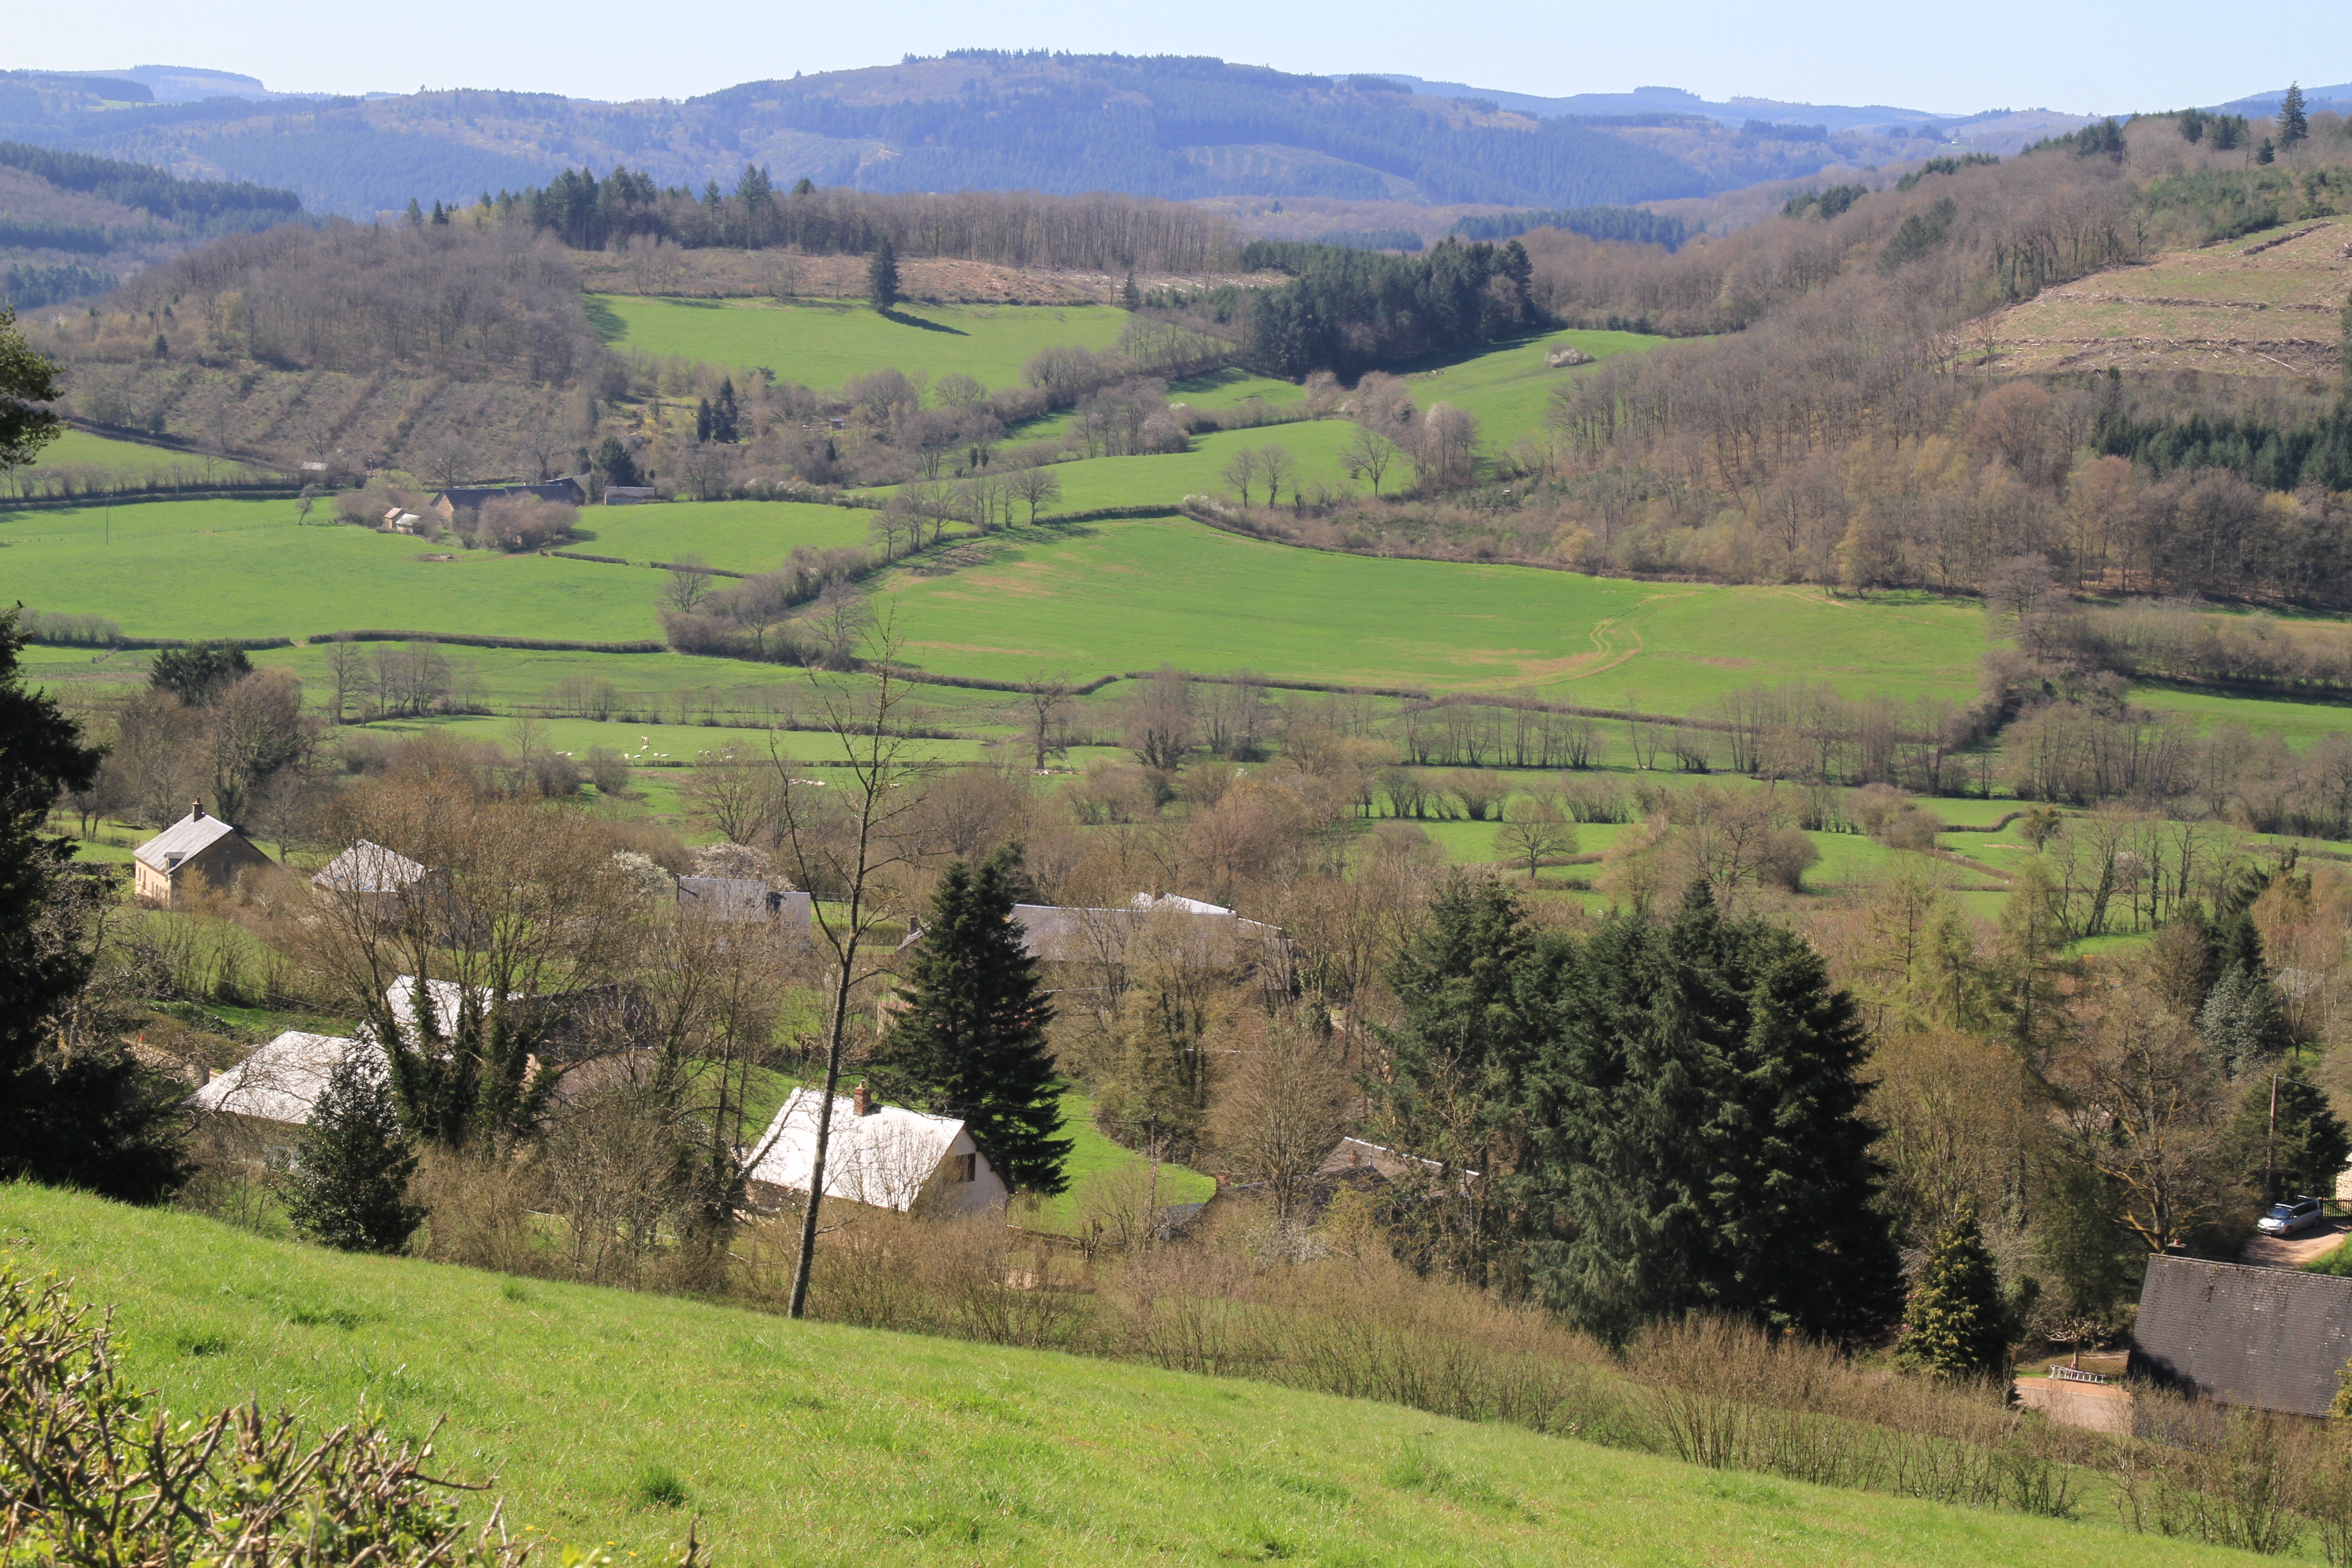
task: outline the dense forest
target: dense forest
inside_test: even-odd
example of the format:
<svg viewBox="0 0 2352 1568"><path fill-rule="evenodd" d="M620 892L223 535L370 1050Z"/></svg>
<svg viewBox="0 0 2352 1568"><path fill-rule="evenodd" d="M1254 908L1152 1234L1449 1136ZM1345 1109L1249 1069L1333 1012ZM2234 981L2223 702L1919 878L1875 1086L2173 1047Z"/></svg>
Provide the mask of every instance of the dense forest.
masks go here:
<svg viewBox="0 0 2352 1568"><path fill-rule="evenodd" d="M28 309L105 292L141 268L218 236L265 229L299 216L301 204L293 193L243 183L181 179L147 165L0 140L0 306Z"/></svg>

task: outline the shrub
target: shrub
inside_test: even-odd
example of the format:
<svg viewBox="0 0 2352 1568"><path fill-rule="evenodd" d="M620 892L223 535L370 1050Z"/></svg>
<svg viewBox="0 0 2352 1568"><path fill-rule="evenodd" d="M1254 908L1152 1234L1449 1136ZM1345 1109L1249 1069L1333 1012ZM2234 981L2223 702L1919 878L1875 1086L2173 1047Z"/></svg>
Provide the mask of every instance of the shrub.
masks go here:
<svg viewBox="0 0 2352 1568"><path fill-rule="evenodd" d="M177 1422L124 1383L113 1362L107 1331L52 1279L37 1287L12 1271L0 1275L0 1493L9 1500L5 1550L8 1563L226 1563L326 1568L366 1563L372 1568L520 1568L534 1549L502 1540L495 1518L476 1535L466 1530L446 1483L423 1471L431 1446L394 1442L371 1414L311 1441L287 1411L266 1415L257 1403L231 1407L201 1421ZM607 1553L566 1557L580 1568L613 1568ZM676 1568L701 1561L691 1532Z"/></svg>
<svg viewBox="0 0 2352 1568"><path fill-rule="evenodd" d="M471 536L479 548L523 552L572 540L577 521L577 509L568 504L529 494L496 497L479 509Z"/></svg>

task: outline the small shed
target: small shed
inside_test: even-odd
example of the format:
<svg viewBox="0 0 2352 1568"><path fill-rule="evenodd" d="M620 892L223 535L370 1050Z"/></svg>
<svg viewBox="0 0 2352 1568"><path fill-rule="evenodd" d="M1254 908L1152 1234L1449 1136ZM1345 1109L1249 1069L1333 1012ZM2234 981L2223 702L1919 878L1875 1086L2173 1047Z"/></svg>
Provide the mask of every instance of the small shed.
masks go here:
<svg viewBox="0 0 2352 1568"><path fill-rule="evenodd" d="M456 487L438 493L428 508L445 521L454 521L460 511L474 512L491 501L509 497L532 497L575 506L585 504L586 493L577 479L567 477L543 483L480 487Z"/></svg>
<svg viewBox="0 0 2352 1568"><path fill-rule="evenodd" d="M862 1083L851 1096L834 1096L824 1186L824 1196L905 1213L914 1210L948 1216L1004 1210L1010 1193L961 1120L874 1103ZM755 1196L775 1207L787 1193L806 1193L811 1184L820 1110L824 1099L821 1089L795 1089L754 1150L755 1161L748 1173Z"/></svg>
<svg viewBox="0 0 2352 1568"><path fill-rule="evenodd" d="M353 1050L381 1053L373 1042L289 1030L257 1049L241 1063L208 1081L188 1098L188 1104L203 1110L232 1115L289 1131L306 1126L331 1070Z"/></svg>
<svg viewBox="0 0 2352 1568"><path fill-rule="evenodd" d="M760 879L688 876L676 879L677 898L683 911L731 922L773 921L805 940L813 923L813 897L806 892L772 889Z"/></svg>
<svg viewBox="0 0 2352 1568"><path fill-rule="evenodd" d="M276 871L276 864L227 822L206 814L200 800L192 804L190 814L134 849L134 895L140 902L163 910L182 909L207 889L226 889L246 875Z"/></svg>
<svg viewBox="0 0 2352 1568"><path fill-rule="evenodd" d="M328 866L310 879L314 887L339 899L364 902L388 914L433 886L436 879L426 867L389 848L361 839L337 856Z"/></svg>
<svg viewBox="0 0 2352 1568"><path fill-rule="evenodd" d="M2338 1374L2352 1357L2352 1279L2191 1258L2172 1254L2150 1258L2132 1337L2131 1371L2222 1404L2319 1417L2326 1415L2338 1391Z"/></svg>

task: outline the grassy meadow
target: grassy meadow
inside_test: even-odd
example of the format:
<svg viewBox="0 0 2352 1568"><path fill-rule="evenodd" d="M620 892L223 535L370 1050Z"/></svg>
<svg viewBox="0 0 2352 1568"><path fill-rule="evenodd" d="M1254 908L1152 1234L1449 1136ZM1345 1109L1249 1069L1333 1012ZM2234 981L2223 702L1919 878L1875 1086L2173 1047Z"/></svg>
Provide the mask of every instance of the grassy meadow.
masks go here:
<svg viewBox="0 0 2352 1568"><path fill-rule="evenodd" d="M654 604L662 581L655 573L546 557L439 548L421 539L318 522L303 526L291 500L205 500L0 512L0 592L45 611L104 614L137 637L300 637L362 627L602 642L658 637Z"/></svg>
<svg viewBox="0 0 2352 1568"><path fill-rule="evenodd" d="M708 564L723 570L750 573L772 570L795 547L831 548L866 544L872 515L865 510L810 503L724 500L583 509L579 527L579 542L566 548L638 562L670 561L688 553L699 553Z"/></svg>
<svg viewBox="0 0 2352 1568"><path fill-rule="evenodd" d="M1113 345L1128 317L1109 306L935 305L903 303L887 318L862 303L840 300L689 300L604 295L590 297L590 318L613 348L665 356L677 355L741 373L764 366L782 380L827 388L887 366L937 379L954 373L970 375L991 388L1017 384L1028 359L1048 348L1073 346L1099 350Z"/></svg>
<svg viewBox="0 0 2352 1568"><path fill-rule="evenodd" d="M1554 390L1590 372L1589 367L1547 368L1547 353L1572 345L1600 360L1655 348L1670 340L1629 332L1573 329L1480 353L1459 355L1441 364L1417 369L1409 375L1417 405L1424 407L1442 400L1474 414L1480 420L1482 439L1496 449L1541 430Z"/></svg>
<svg viewBox="0 0 2352 1568"><path fill-rule="evenodd" d="M513 1532L653 1557L696 1528L721 1564L1204 1563L1285 1559L1335 1564L2032 1564L2146 1568L2248 1561L2231 1552L2122 1531L2103 1510L2053 1522L1726 1472L1389 1405L1116 1363L809 1322L675 1298L529 1280L410 1260L352 1256L252 1236L208 1220L16 1184L0 1188L0 1248L21 1271L69 1278L82 1301L111 1307L124 1374L183 1416L255 1396L320 1426L346 1420L365 1398L400 1435L421 1436L437 1418L444 1470L494 1484Z"/></svg>
<svg viewBox="0 0 2352 1568"><path fill-rule="evenodd" d="M27 473L67 468L100 470L113 483L134 484L151 478L185 480L215 479L224 483L236 483L268 477L243 463L106 437L73 427L42 448Z"/></svg>
<svg viewBox="0 0 2352 1568"><path fill-rule="evenodd" d="M1044 668L1089 676L1167 663L1213 673L1246 668L1293 679L1480 690L1536 690L1560 700L1677 713L1754 681L1822 680L1853 693L1963 698L1973 689L1985 624L1976 608L1929 600L1833 600L1810 590L1652 584L1512 566L1485 566L1318 552L1237 537L1182 520L1011 530L966 551L988 552L988 562L936 577L896 573L882 591L908 639L908 658L928 668L1023 679Z"/></svg>

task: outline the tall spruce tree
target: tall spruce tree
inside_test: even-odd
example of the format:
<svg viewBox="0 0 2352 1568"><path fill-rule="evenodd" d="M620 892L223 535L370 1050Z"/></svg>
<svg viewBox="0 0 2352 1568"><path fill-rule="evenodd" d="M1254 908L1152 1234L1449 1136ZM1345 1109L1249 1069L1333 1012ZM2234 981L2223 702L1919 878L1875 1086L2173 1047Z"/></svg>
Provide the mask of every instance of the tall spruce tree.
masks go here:
<svg viewBox="0 0 2352 1568"><path fill-rule="evenodd" d="M113 1043L88 1042L65 1052L56 1039L58 1015L86 983L96 959L66 879L73 847L43 832L47 811L62 791L89 787L102 758L51 698L24 685L19 668L18 610L0 612L0 1180L24 1178L85 1188L124 1200L149 1201L168 1194L184 1176L176 1091Z"/></svg>
<svg viewBox="0 0 2352 1568"><path fill-rule="evenodd" d="M2309 129L2305 98L2297 82L2291 84L2283 100L2277 121L2281 146L2288 149L2307 137Z"/></svg>
<svg viewBox="0 0 2352 1568"><path fill-rule="evenodd" d="M875 310L886 313L894 308L900 299L900 281L898 266L893 243L885 236L871 255L867 271L869 300Z"/></svg>
<svg viewBox="0 0 2352 1568"><path fill-rule="evenodd" d="M1963 1205L1930 1252L1906 1308L1902 1336L1895 1352L1896 1363L1907 1370L1939 1378L1964 1380L1998 1377L2009 1373L2010 1321L1995 1269L1972 1206Z"/></svg>
<svg viewBox="0 0 2352 1568"><path fill-rule="evenodd" d="M383 1061L371 1050L349 1051L332 1068L297 1146L296 1160L284 1183L288 1217L299 1234L343 1250L390 1253L400 1249L421 1223L426 1211L407 1202L407 1188L417 1164L413 1144L398 1121Z"/></svg>
<svg viewBox="0 0 2352 1568"><path fill-rule="evenodd" d="M1066 1189L1065 1164L1074 1142L1062 1137L1055 1061L1045 1041L1052 1009L1013 916L1015 847L1008 847L975 868L959 860L943 875L898 994L906 1004L869 1067L882 1091L928 1111L961 1118L993 1168L1012 1187L1049 1195Z"/></svg>
<svg viewBox="0 0 2352 1568"><path fill-rule="evenodd" d="M1619 1341L1648 1320L1705 1309L1817 1335L1852 1338L1885 1326L1899 1302L1899 1267L1892 1234L1876 1201L1884 1169L1869 1151L1878 1131L1863 1116L1864 1038L1851 996L1832 987L1821 960L1798 936L1758 920L1727 921L1702 884L1692 887L1671 927L1624 918L1607 922L1565 966L1550 1008L1554 1036L1528 1077L1533 1138L1524 1185L1532 1220L1531 1278L1538 1294L1586 1330Z"/></svg>
<svg viewBox="0 0 2352 1568"><path fill-rule="evenodd" d="M2325 1090L2310 1080L2302 1064L2294 1062L2274 1075L2263 1073L2248 1083L2231 1129L2231 1143L2238 1170L2269 1202L2305 1194L2334 1195L2336 1180L2352 1156L2352 1136L2333 1110Z"/></svg>

